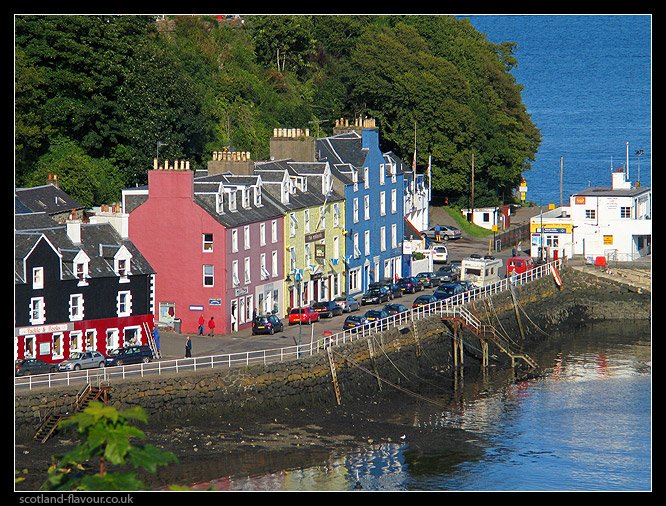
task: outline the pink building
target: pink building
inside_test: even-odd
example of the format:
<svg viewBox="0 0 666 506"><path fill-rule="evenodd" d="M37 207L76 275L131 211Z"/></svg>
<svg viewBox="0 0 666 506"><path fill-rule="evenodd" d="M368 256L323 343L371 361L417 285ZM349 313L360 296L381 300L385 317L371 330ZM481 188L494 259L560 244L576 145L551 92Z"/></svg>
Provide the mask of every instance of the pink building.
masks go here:
<svg viewBox="0 0 666 506"><path fill-rule="evenodd" d="M197 333L199 316L207 322L214 316L216 334L227 334L250 326L255 309L260 314L282 306L284 279L283 213L270 203L262 200L260 177L219 175L196 178L188 163L175 161L172 167L166 161L166 167L148 171L148 188L124 190L123 195L124 210L128 213L128 235L155 270L155 320L169 323L179 318L181 333Z"/></svg>

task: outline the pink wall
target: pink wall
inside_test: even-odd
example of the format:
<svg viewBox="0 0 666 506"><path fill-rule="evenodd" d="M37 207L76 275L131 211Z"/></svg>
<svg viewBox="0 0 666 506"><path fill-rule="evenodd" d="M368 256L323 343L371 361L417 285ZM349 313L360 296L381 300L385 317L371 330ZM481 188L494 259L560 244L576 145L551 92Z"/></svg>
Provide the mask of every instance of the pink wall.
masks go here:
<svg viewBox="0 0 666 506"><path fill-rule="evenodd" d="M155 311L157 320L160 302L174 302L176 307L176 318L182 319L181 328L182 333L196 333L201 312L188 309L192 305L202 305L206 321L213 315L217 324L216 333L228 333L225 297L226 265L226 229L193 201L193 172L188 170L152 170L148 172L149 198L129 215L129 238L137 247L156 271L155 296ZM214 265L215 275L215 287L203 287L203 264ZM204 253L202 238L203 233L213 233L214 253ZM209 299L222 298L222 304L218 306L209 306Z"/></svg>

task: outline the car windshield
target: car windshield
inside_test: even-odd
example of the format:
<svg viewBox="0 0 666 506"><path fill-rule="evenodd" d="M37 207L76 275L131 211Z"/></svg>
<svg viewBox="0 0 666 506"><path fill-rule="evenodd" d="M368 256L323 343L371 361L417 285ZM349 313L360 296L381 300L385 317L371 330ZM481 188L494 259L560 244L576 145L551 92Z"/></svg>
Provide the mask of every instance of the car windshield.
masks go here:
<svg viewBox="0 0 666 506"><path fill-rule="evenodd" d="M296 314L294 315L300 314L306 312L302 309L298 309L298 308L296 309L292 309L290 314Z"/></svg>
<svg viewBox="0 0 666 506"><path fill-rule="evenodd" d="M83 357L83 354L78 352L71 352L69 356L69 359L73 360L77 360Z"/></svg>
<svg viewBox="0 0 666 506"><path fill-rule="evenodd" d="M380 290L378 289L371 289L366 292L366 295L368 295L372 296L380 294Z"/></svg>
<svg viewBox="0 0 666 506"><path fill-rule="evenodd" d="M452 294L454 291L455 287L453 286L442 286L436 291L441 292L448 294Z"/></svg>
<svg viewBox="0 0 666 506"><path fill-rule="evenodd" d="M316 302L311 306L314 308L324 308L328 306L328 303L326 302Z"/></svg>
<svg viewBox="0 0 666 506"><path fill-rule="evenodd" d="M344 297L337 297L333 300L336 302L342 302L340 301L344 302L348 299L347 298L343 296Z"/></svg>
<svg viewBox="0 0 666 506"><path fill-rule="evenodd" d="M117 349L116 349L109 352L109 356L113 356L118 355L123 353L125 351L121 348Z"/></svg>

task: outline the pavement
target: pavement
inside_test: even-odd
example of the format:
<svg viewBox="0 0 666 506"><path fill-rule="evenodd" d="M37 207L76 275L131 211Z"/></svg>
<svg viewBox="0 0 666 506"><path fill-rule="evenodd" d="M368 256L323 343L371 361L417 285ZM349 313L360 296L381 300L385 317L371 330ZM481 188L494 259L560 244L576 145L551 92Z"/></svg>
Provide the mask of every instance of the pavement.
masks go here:
<svg viewBox="0 0 666 506"><path fill-rule="evenodd" d="M312 325L299 325L289 326L287 320L283 319L285 330L272 335L261 335L253 336L249 328L230 335L199 336L195 332L190 334L160 331L162 359L184 359L186 338L188 334L192 341L192 357L198 357L219 354L258 352L269 349L283 348L318 340L328 331L335 333L342 330L342 325L347 314L328 319L323 319ZM613 278L651 291L651 255L642 259L640 265L617 266L612 273L603 272L599 267L580 265L580 269L601 276ZM489 250L488 238L464 237L458 240L446 242L449 262L461 260L473 253L487 254ZM530 218L540 213L540 207L520 207L511 218L511 227L529 223ZM431 223L457 225L444 209L434 206L431 210ZM392 301L410 307L415 296L435 291L432 287L416 294L408 294ZM507 259L511 254L511 249L507 247L501 251L491 253L497 258ZM368 309L379 309L383 304L362 307L357 313L362 314ZM435 264L434 271L439 268L441 264ZM578 265L574 259L572 265ZM636 274L637 267L640 272Z"/></svg>

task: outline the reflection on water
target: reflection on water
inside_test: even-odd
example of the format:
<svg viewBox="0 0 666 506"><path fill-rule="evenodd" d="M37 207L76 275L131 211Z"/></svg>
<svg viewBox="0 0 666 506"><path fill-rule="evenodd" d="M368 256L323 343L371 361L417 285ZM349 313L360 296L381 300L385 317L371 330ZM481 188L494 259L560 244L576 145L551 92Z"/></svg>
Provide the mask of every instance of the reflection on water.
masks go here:
<svg viewBox="0 0 666 506"><path fill-rule="evenodd" d="M352 452L340 453L332 448L328 460L320 465L282 471L278 473L226 478L206 484L225 490L383 490L478 490L649 491L651 487L651 332L649 324L629 328L627 336L619 325L597 324L538 354L538 360L545 372L542 378L514 383L507 381L501 371L497 376L503 380L486 382L480 378L466 389L466 394L454 400L446 399L447 410L442 411L429 404L395 417L414 427L429 427L436 434L430 445L412 445L409 440L369 445ZM483 458L457 454L441 442L455 431L455 436L483 448Z"/></svg>

